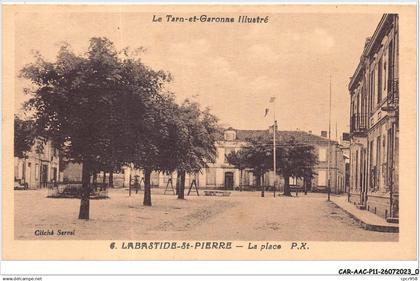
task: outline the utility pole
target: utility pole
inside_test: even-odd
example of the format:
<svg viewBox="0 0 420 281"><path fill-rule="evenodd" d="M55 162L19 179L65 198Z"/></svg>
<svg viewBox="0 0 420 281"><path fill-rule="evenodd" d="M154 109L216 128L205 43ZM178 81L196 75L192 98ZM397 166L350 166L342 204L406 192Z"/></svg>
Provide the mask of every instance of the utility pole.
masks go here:
<svg viewBox="0 0 420 281"><path fill-rule="evenodd" d="M327 177L328 181L327 185L328 201L330 201L331 186L330 185L330 155L331 137L331 76L330 74L329 93L329 120L328 139L328 143L327 158L328 162L327 167Z"/></svg>
<svg viewBox="0 0 420 281"><path fill-rule="evenodd" d="M274 100L273 109L274 120L273 123L274 123L273 128L273 168L274 176L273 189L273 193L274 199L276 196L276 183L277 179L276 166L276 138L277 124L275 114L275 102Z"/></svg>
<svg viewBox="0 0 420 281"><path fill-rule="evenodd" d="M339 185L338 167L338 159L337 155L338 149L338 143L339 145L338 137L337 122L336 120L335 129L335 135L336 146L334 150L335 152L335 182L336 188L335 190L337 195L339 191L338 190L340 183Z"/></svg>

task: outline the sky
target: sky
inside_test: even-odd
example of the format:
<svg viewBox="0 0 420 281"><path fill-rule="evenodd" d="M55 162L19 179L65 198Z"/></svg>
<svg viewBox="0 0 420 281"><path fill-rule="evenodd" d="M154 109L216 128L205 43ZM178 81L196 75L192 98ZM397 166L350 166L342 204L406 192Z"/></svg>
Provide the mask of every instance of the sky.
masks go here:
<svg viewBox="0 0 420 281"><path fill-rule="evenodd" d="M335 139L336 123L338 135L349 130L349 102L348 83L359 61L366 37L371 36L380 20L381 14L364 14L302 13L284 14L268 13L269 22L265 24L177 23L152 23L153 13L78 13L35 13L17 14L15 25L15 56L16 76L23 66L34 61L33 51L37 50L48 60L54 60L60 45L64 42L69 43L75 52L82 53L86 51L90 37L104 36L113 41L118 49L143 47L146 51L142 55L142 62L157 70L161 69L170 72L174 79L167 87L174 92L179 103L187 97L197 101L204 107L210 107L213 114L217 116L221 125L238 129L267 129L273 121L274 108L279 130L299 130L310 131L319 135L321 130L328 130L329 84L331 75L332 105L331 121L332 127L331 137ZM15 108L18 112L25 97L22 89L28 82L18 77L16 84ZM238 13L207 13L211 16L238 16ZM204 14L183 12L175 15L191 16ZM270 107L269 116L263 117L266 107ZM276 97L275 104L269 104L270 97ZM247 12L242 15L257 16ZM164 17L168 13L156 13Z"/></svg>

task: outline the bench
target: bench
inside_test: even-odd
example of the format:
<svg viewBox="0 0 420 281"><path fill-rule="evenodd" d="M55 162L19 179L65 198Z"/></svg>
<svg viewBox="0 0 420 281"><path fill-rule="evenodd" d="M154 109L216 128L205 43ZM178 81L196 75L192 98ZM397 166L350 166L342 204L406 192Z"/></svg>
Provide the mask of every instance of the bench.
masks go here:
<svg viewBox="0 0 420 281"><path fill-rule="evenodd" d="M205 196L225 196L223 197L230 196L231 194L231 192L223 191L213 191L205 190L204 193Z"/></svg>

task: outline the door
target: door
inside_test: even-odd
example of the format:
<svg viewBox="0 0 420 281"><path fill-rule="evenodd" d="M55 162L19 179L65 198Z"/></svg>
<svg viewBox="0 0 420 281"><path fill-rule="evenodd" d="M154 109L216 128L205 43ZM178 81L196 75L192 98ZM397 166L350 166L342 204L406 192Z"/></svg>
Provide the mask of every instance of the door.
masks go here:
<svg viewBox="0 0 420 281"><path fill-rule="evenodd" d="M363 172L361 175L361 205L365 207L367 206L367 181L366 177L367 171L367 165L366 160L367 162L366 155L366 150L364 149L362 149L361 154L361 168Z"/></svg>
<svg viewBox="0 0 420 281"><path fill-rule="evenodd" d="M51 175L52 181L57 182L57 168L55 167L53 167L51 173L53 174Z"/></svg>
<svg viewBox="0 0 420 281"><path fill-rule="evenodd" d="M233 172L225 172L225 189L233 189Z"/></svg>
<svg viewBox="0 0 420 281"><path fill-rule="evenodd" d="M48 165L42 164L41 167L41 172L40 170L41 178L40 176L41 183L41 187L47 187L48 175Z"/></svg>

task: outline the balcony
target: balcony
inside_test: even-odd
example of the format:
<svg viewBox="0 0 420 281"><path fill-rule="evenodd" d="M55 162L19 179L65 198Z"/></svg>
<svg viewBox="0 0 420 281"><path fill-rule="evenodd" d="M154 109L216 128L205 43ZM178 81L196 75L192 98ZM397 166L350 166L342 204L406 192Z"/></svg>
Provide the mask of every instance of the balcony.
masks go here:
<svg viewBox="0 0 420 281"><path fill-rule="evenodd" d="M351 116L350 129L350 133L353 135L365 135L367 130L367 115L365 114L354 114Z"/></svg>
<svg viewBox="0 0 420 281"><path fill-rule="evenodd" d="M399 101L399 79L390 79L388 82L388 91L387 102L388 104L393 106L398 107Z"/></svg>

